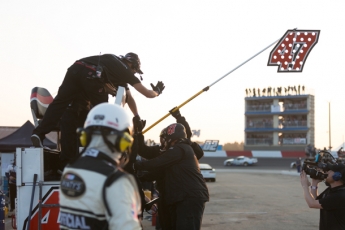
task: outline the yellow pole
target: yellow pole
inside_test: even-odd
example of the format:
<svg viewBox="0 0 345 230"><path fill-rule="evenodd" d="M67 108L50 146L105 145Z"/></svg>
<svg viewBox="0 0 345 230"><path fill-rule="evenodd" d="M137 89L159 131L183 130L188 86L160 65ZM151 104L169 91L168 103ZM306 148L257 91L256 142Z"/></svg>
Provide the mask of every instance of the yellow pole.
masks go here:
<svg viewBox="0 0 345 230"><path fill-rule="evenodd" d="M206 91L212 86L227 76L234 71L239 68L246 63L264 51L270 47L274 44L278 42L281 39L279 39L274 42L259 52L245 61L235 68L227 73L216 81L210 85L206 87L180 105L175 109L172 111L174 111L180 108L202 93L205 91ZM142 132L143 134L145 133L160 122L166 118L171 114L169 113L167 114L157 121ZM293 29L296 30L297 28Z"/></svg>
<svg viewBox="0 0 345 230"><path fill-rule="evenodd" d="M180 105L176 107L173 111L173 112L179 109L192 100L202 93L208 90L209 88L209 86L207 86L207 87L200 91L184 102ZM159 123L170 115L172 114L169 113L167 114L154 123L142 132L143 134L145 133Z"/></svg>

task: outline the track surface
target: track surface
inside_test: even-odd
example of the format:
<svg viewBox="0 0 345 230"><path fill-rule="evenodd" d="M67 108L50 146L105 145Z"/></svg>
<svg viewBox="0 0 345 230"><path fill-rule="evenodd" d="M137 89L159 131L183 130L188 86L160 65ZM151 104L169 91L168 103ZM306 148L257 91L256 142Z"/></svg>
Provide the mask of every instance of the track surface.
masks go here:
<svg viewBox="0 0 345 230"><path fill-rule="evenodd" d="M210 164L213 168L220 169L240 169L247 170L245 169L270 170L290 170L290 163L296 161L296 158L257 158L259 162L255 165L246 167L242 166L224 166L223 163L226 160L231 158L230 156L229 158L223 157L204 157L199 160L200 163L206 163Z"/></svg>
<svg viewBox="0 0 345 230"><path fill-rule="evenodd" d="M200 163L207 163L216 169L217 182L207 182L210 195L210 201L206 203L201 230L206 230L267 230L281 230L300 229L307 230L318 229L319 217L319 210L309 208L304 199L303 191L300 184L299 175L295 169L290 169L291 162L295 161L295 158L258 158L258 165L245 167L243 166L224 166L223 161L229 158L219 157L205 157L200 160ZM150 224L152 223L145 219L143 225L145 230L153 230L156 228ZM319 193L323 191L326 187L323 183L319 183Z"/></svg>

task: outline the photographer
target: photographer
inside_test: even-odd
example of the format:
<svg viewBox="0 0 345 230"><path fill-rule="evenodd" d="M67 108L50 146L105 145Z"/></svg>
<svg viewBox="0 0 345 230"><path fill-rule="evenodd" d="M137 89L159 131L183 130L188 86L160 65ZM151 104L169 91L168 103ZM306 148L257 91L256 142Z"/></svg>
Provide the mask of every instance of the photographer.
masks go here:
<svg viewBox="0 0 345 230"><path fill-rule="evenodd" d="M327 173L327 178L325 179L325 183L329 187L318 196L318 189L317 185L323 180L317 179L312 179L311 187L305 170L302 171L300 178L302 187L303 187L305 200L310 208L320 209L320 216L319 229L324 230L334 230L345 229L345 187L344 183L345 179L345 165L341 164L329 164L325 170Z"/></svg>

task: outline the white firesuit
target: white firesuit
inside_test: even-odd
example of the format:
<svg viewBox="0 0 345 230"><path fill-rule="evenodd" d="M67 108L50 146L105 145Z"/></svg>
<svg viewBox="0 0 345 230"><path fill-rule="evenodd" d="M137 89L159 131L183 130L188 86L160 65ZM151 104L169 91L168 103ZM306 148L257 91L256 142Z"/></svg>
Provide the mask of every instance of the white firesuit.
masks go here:
<svg viewBox="0 0 345 230"><path fill-rule="evenodd" d="M61 178L60 191L60 229L81 229L100 230L104 229L117 230L137 230L141 229L140 222L137 217L140 211L140 198L135 180L132 175L122 172L121 176L105 188L105 197L102 192L105 180L112 173L117 170L116 163L111 157L95 149L88 149L79 159L65 167ZM107 211L105 201L112 215Z"/></svg>

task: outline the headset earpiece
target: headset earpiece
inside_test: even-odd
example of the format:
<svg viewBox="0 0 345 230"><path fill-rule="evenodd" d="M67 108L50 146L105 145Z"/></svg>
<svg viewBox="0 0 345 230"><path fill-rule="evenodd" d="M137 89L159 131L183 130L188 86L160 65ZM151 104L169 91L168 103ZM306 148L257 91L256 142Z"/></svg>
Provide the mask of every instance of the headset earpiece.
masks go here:
<svg viewBox="0 0 345 230"><path fill-rule="evenodd" d="M342 174L339 172L334 172L334 173L332 177L334 181L338 181L342 178Z"/></svg>
<svg viewBox="0 0 345 230"><path fill-rule="evenodd" d="M77 131L77 133L81 136L79 137L80 143L83 147L85 147L90 143L91 139L91 133L89 129L78 128Z"/></svg>
<svg viewBox="0 0 345 230"><path fill-rule="evenodd" d="M123 152L130 148L131 148L133 141L133 137L127 132L123 132L122 135L119 135L116 141L115 146L118 151Z"/></svg>

